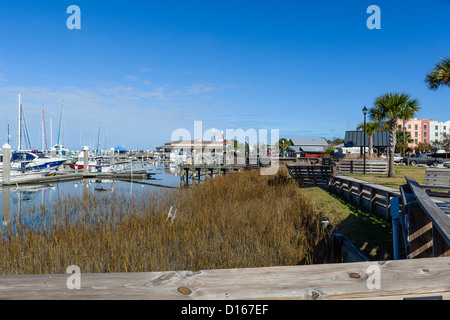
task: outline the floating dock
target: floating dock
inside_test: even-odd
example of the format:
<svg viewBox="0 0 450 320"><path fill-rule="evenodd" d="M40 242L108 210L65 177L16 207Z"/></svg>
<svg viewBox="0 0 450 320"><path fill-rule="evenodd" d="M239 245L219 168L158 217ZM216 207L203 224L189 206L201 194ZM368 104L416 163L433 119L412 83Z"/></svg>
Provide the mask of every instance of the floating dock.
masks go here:
<svg viewBox="0 0 450 320"><path fill-rule="evenodd" d="M71 181L90 178L108 179L127 180L144 180L149 178L152 173L148 174L146 170L141 170L137 171L129 172L105 173L100 172L96 173L92 172L84 173L77 173L64 171L60 172L56 172L54 175L42 176L33 176L25 177L18 179L14 179L14 177L11 177L9 182L3 182L2 185L6 186L13 185L36 184L54 183L59 182Z"/></svg>

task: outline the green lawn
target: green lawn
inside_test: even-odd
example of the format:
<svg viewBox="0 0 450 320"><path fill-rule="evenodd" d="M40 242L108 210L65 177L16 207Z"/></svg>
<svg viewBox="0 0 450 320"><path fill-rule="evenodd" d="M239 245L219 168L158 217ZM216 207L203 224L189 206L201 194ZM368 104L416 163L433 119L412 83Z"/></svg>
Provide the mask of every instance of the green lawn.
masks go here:
<svg viewBox="0 0 450 320"><path fill-rule="evenodd" d="M371 215L367 210L360 208L354 204L345 200L318 187L304 188L300 191L307 193L315 203L316 209L329 219L335 231L343 234L365 255L372 260L383 260L392 259L393 255L392 250L392 229L390 223L375 215Z"/></svg>
<svg viewBox="0 0 450 320"><path fill-rule="evenodd" d="M406 176L413 178L420 184L424 184L425 173L426 167L402 166L395 166L395 177L391 178L387 176L387 174L382 175L366 174L345 174L348 176L365 181L393 188L398 190L401 185L406 184Z"/></svg>

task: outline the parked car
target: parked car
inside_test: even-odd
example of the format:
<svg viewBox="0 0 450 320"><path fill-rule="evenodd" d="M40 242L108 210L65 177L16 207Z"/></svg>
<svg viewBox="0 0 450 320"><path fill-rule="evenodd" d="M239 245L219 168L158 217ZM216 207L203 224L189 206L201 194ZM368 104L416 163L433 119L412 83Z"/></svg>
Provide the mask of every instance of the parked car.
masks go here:
<svg viewBox="0 0 450 320"><path fill-rule="evenodd" d="M431 157L426 154L419 154L421 155L416 155L413 157L409 157L403 158L402 162L406 164L409 164L414 166L418 164L424 164L429 166L430 165L436 166L443 163L443 159L441 158L435 157Z"/></svg>
<svg viewBox="0 0 450 320"><path fill-rule="evenodd" d="M394 153L394 162L397 163L401 163L403 159L403 158L400 153ZM385 159L387 158L387 154L386 153L382 153L380 156L381 158L385 158Z"/></svg>
<svg viewBox="0 0 450 320"><path fill-rule="evenodd" d="M450 168L450 161L447 161L443 163L443 166L447 168Z"/></svg>

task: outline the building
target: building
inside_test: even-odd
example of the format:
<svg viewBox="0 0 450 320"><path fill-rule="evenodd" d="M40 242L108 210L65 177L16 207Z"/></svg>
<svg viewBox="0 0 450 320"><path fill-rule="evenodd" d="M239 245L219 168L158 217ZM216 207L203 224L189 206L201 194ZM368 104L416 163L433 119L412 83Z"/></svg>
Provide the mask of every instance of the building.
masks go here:
<svg viewBox="0 0 450 320"><path fill-rule="evenodd" d="M346 148L353 148L357 147L360 148L360 153L362 156L364 145L368 148L369 144L369 135L365 135L363 131L345 131L344 146ZM389 130L378 130L372 137L372 145L374 149L377 149L375 153L379 154L389 147ZM343 150L343 156L347 153L354 153L354 149ZM352 152L346 152L350 150ZM364 140L364 135L365 137L365 143Z"/></svg>
<svg viewBox="0 0 450 320"><path fill-rule="evenodd" d="M414 149L419 143L430 143L433 141L431 137L431 128L430 130L432 120L428 119L419 119L415 118L410 120L404 121L400 119L397 121L397 125L404 129L405 131L410 133L410 136L413 142L408 144L408 148Z"/></svg>
<svg viewBox="0 0 450 320"><path fill-rule="evenodd" d="M200 150L205 153L208 152L213 154L216 152L223 152L224 146L222 141L218 142L214 141L207 141L200 139L194 140L181 140L169 142L166 143L162 146L156 147L156 151L155 153L162 157L170 157L171 152L172 153L182 154L191 153L195 150Z"/></svg>
<svg viewBox="0 0 450 320"><path fill-rule="evenodd" d="M289 141L293 144L286 149L289 156L297 157L318 158L322 157L326 151L328 147L327 141L323 138L293 138Z"/></svg>
<svg viewBox="0 0 450 320"><path fill-rule="evenodd" d="M443 142L445 135L450 135L450 121L443 122L434 120L435 119L431 119L430 122L430 142Z"/></svg>

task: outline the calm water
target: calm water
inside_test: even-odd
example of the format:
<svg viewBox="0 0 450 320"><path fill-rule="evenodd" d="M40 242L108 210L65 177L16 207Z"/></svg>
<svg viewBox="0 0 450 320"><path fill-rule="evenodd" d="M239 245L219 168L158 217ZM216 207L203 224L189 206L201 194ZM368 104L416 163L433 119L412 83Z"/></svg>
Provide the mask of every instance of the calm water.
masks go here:
<svg viewBox="0 0 450 320"><path fill-rule="evenodd" d="M33 207L38 208L42 205L49 207L60 197L72 196L82 197L83 193L87 191L92 194L99 194L106 195L116 193L134 195L151 190L159 190L163 187L151 185L156 184L165 186L180 187L180 177L175 175L177 173L175 169L163 168L157 168L153 170L149 170L149 172L154 172L153 179L145 180L146 184L109 180L89 179L57 183L45 184L40 185L0 187L0 206L1 210L0 219L4 225L13 220L22 213Z"/></svg>

